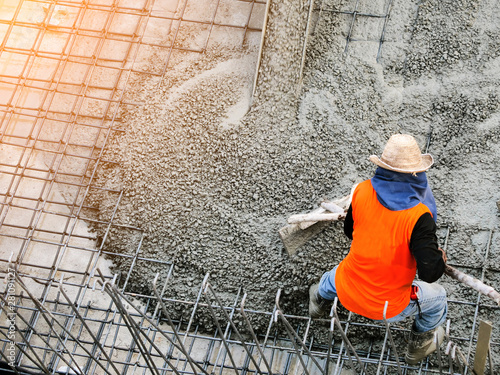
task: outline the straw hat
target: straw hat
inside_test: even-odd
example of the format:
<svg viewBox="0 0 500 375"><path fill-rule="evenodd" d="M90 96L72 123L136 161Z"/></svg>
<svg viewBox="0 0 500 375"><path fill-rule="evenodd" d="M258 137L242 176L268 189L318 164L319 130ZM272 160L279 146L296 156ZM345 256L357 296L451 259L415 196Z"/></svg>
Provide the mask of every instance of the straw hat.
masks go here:
<svg viewBox="0 0 500 375"><path fill-rule="evenodd" d="M369 160L375 164L385 169L403 173L416 173L425 171L430 168L434 161L432 156L429 154L422 154L420 149L414 137L406 134L396 134L391 136L386 145L380 158L374 155L370 156Z"/></svg>

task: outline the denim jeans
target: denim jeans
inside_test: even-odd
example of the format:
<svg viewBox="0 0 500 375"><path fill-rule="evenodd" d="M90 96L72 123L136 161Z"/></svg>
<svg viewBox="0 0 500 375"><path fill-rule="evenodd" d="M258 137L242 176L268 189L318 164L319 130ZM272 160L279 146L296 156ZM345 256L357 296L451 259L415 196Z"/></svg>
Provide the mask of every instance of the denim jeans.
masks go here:
<svg viewBox="0 0 500 375"><path fill-rule="evenodd" d="M418 306L416 300L411 300L408 306L399 314L386 320L390 323L401 321L408 317L415 316L413 329L417 332L425 332L433 329L444 323L446 319L448 307L447 306L446 291L441 285L434 283L430 283L414 280L412 284L418 286L418 290L417 295L422 315L420 316ZM335 274L337 267L334 267L331 271L324 273L320 281L318 291L321 297L327 300L334 300L337 296L335 284Z"/></svg>

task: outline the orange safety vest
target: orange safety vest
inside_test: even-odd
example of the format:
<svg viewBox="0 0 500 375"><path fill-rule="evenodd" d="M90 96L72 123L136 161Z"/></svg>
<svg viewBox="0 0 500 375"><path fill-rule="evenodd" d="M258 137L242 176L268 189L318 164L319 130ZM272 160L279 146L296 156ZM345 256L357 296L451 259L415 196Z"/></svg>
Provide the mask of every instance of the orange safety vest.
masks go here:
<svg viewBox="0 0 500 375"><path fill-rule="evenodd" d="M366 180L358 185L353 195L352 204L352 210L354 223L353 232L353 239L349 254L339 265L336 271L335 281L338 297L343 306L354 313L376 320L382 320L385 303L388 300L387 319L394 317L403 311L410 302L411 285L416 275L416 262L409 248L410 240L414 226L423 213L431 212L424 204L420 203L416 206L409 209L398 211L392 211L384 207L378 200L370 180Z"/></svg>

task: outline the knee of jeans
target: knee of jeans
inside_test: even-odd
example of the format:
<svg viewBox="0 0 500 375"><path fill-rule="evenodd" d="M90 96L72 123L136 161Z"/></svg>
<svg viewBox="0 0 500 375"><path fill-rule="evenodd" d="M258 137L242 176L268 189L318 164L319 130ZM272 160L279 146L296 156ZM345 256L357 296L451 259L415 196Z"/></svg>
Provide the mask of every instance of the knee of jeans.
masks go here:
<svg viewBox="0 0 500 375"><path fill-rule="evenodd" d="M436 283L427 283L423 285L420 285L422 296L424 299L427 298L441 298L446 299L447 295L446 289L441 285Z"/></svg>
<svg viewBox="0 0 500 375"><path fill-rule="evenodd" d="M447 293L445 288L441 285L439 284L435 284L436 290L439 295L446 298L447 297Z"/></svg>
<svg viewBox="0 0 500 375"><path fill-rule="evenodd" d="M328 300L334 300L337 295L335 284L335 268L328 272L324 273L320 280L319 284L318 291L321 297Z"/></svg>
<svg viewBox="0 0 500 375"><path fill-rule="evenodd" d="M428 311L428 312L435 313L442 312L445 316L447 312L447 305L448 305L446 296L446 292L443 287L443 292L439 294L435 294L431 299L427 300L425 304Z"/></svg>

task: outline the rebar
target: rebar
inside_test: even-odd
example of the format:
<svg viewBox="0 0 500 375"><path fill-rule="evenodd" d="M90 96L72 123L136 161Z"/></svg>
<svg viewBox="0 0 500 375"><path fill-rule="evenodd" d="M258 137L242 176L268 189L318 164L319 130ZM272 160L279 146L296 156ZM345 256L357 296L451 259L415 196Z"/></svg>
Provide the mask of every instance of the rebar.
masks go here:
<svg viewBox="0 0 500 375"><path fill-rule="evenodd" d="M264 352L259 343L259 340L256 335L249 320L244 308L247 296L246 292L242 299L240 306L240 313L242 316L244 320L254 342L259 352L261 360L263 361L269 374L271 375L273 373L269 364L267 360L266 359ZM256 367L258 368L261 364L257 364Z"/></svg>
<svg viewBox="0 0 500 375"><path fill-rule="evenodd" d="M388 301L386 301L385 304L383 314L383 319L386 329L386 335L385 335L383 347L381 353L381 360L379 366L377 370L377 375L379 374L381 368L382 358L382 357L384 353L384 350L386 343L388 337L390 341L390 343L394 352L394 355L397 366L397 370L399 375L402 375L402 371L398 356L398 355L392 334L390 328L390 323L388 323L386 315L388 306Z"/></svg>
<svg viewBox="0 0 500 375"><path fill-rule="evenodd" d="M337 326L343 342L346 346L346 352L352 367L354 368L350 352L356 357L358 364L362 365L362 362L355 349L348 338L346 334L342 329L339 318L337 310L338 302L338 298L336 297L333 303L333 306L330 314L331 318L333 315L335 318L334 322ZM347 325L346 328L347 331Z"/></svg>

